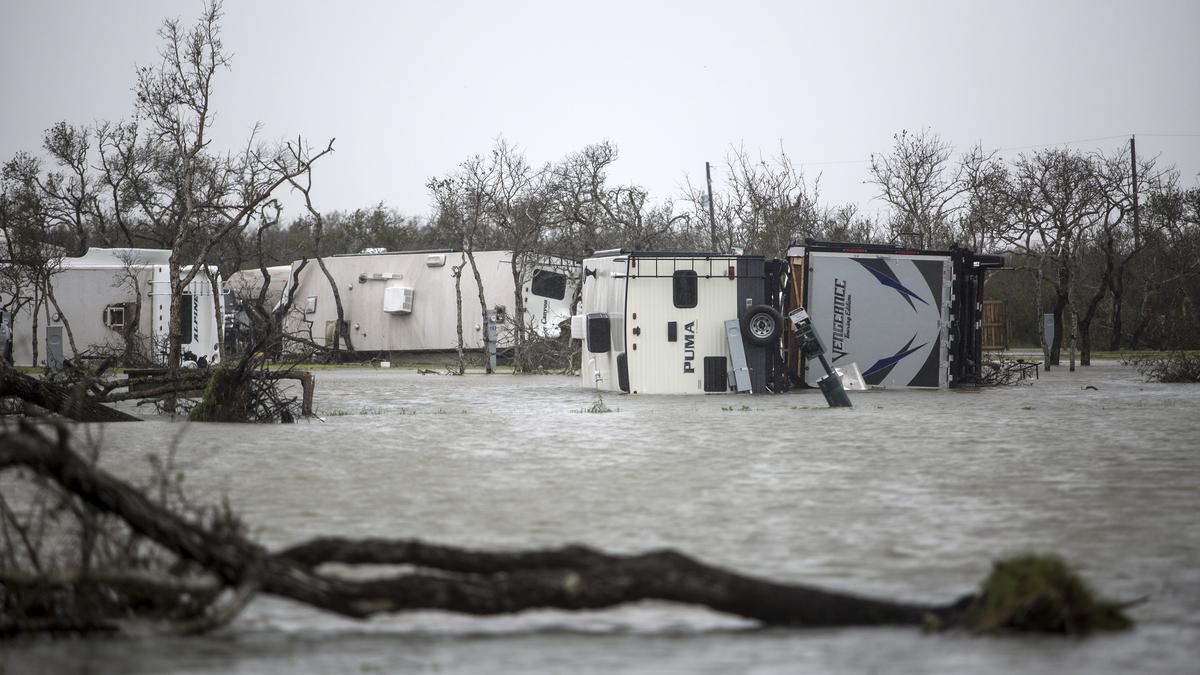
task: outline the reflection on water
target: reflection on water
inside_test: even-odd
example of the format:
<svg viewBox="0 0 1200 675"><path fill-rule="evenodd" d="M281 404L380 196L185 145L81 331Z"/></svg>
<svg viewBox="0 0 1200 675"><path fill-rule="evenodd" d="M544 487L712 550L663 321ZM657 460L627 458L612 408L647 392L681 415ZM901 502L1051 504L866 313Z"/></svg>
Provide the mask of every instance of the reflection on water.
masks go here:
<svg viewBox="0 0 1200 675"><path fill-rule="evenodd" d="M495 672L1060 672L1192 672L1200 651L1200 386L1143 384L1135 373L1110 362L1074 373L1058 370L1027 386L971 392L866 392L853 395L854 409L827 409L819 394L804 392L778 396L606 397L615 414L582 413L595 399L571 377L450 377L391 371L320 372L316 397L326 421L285 426L185 425L156 421L105 427L105 466L125 476L146 473L145 455L178 433L179 457L192 489L213 499L225 492L264 543L277 547L316 535L418 537L462 545L519 548L583 542L618 552L670 546L745 572L911 599L946 600L973 589L997 556L1029 550L1060 552L1110 597L1150 599L1132 612L1141 625L1130 634L1086 640L986 639L901 630L767 631L710 612L659 603L581 614L543 612L484 619L426 612L359 623L323 615L285 601L258 599L232 627L204 638L131 641L94 640L7 645L6 672L390 672L400 670Z"/></svg>

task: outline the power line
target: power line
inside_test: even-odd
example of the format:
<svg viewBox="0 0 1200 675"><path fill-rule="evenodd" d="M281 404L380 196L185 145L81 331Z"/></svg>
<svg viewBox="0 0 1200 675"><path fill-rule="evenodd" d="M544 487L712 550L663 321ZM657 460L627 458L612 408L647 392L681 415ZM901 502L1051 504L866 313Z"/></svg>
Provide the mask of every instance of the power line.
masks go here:
<svg viewBox="0 0 1200 675"><path fill-rule="evenodd" d="M1092 142L1128 138L1131 134L1123 134L1119 135L1081 139L1052 143L1048 143L1002 148L995 149L998 152L1003 152L1017 150L1032 149L1036 148L1078 144L1079 143Z"/></svg>
<svg viewBox="0 0 1200 675"><path fill-rule="evenodd" d="M798 163L802 166L813 165L825 165L848 164L856 164L869 163L870 159L866 159L862 160L842 160L826 161L804 162Z"/></svg>
<svg viewBox="0 0 1200 675"><path fill-rule="evenodd" d="M997 152L1003 152L1069 145L1082 143L1124 139L1136 134L1122 134L1110 136L1089 138L1037 144L999 148L993 150ZM853 159L849 160L811 161L804 161L797 163L801 166L862 164L870 163L871 159ZM1200 138L1200 133L1167 134L1147 133L1137 133L1136 135L1148 137Z"/></svg>

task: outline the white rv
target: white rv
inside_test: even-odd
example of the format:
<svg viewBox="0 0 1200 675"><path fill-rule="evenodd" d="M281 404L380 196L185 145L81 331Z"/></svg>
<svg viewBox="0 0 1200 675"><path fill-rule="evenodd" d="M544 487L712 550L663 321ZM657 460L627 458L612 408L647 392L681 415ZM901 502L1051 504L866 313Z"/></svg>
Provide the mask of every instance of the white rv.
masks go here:
<svg viewBox="0 0 1200 675"><path fill-rule="evenodd" d="M981 365L981 318L985 270L1004 265L999 256L977 255L962 247L946 251L908 249L903 247L809 241L789 248L789 306L806 308L834 368L845 369L854 363L866 386L892 388L947 388L979 378ZM825 373L797 355L793 345L789 350L789 363L795 374L811 387Z"/></svg>
<svg viewBox="0 0 1200 675"><path fill-rule="evenodd" d="M150 340L153 352L163 363L166 359L171 287L168 262L171 251L152 249L113 249L91 248L84 256L62 258L58 269L50 277L57 308L41 297L36 339L33 333L34 296L31 288L18 289L19 297L0 297L0 305L19 308L11 317L13 362L18 365L44 365L78 357L88 358L102 352L119 352L124 346L123 335L129 321L137 321L136 335ZM201 271L190 283L182 300L180 351L186 360L220 362L220 353L216 316L221 300L219 292L215 297L208 276ZM79 354L72 353L66 327L68 322ZM216 268L209 267L220 289L221 280ZM38 357L34 364L33 343L37 339Z"/></svg>
<svg viewBox="0 0 1200 675"><path fill-rule="evenodd" d="M442 250L407 252L371 252L324 257L325 264L336 284L355 353L369 353L450 351L458 345L454 268L462 268L461 286L464 347L471 350L485 349L485 332L478 289L470 264L463 252ZM569 320L578 277L578 263L562 259L533 255L521 269L522 281L520 289L526 310L524 324L545 337L558 337L561 323ZM299 275L293 297L294 309L287 319L288 332L310 334L315 343L333 345L337 314L330 284L315 260L309 260ZM512 271L512 253L505 251L474 252L488 310L496 310L500 324L513 309L517 288ZM511 346L511 338L501 331L498 347ZM291 267L293 274L300 262L296 260Z"/></svg>
<svg viewBox="0 0 1200 675"><path fill-rule="evenodd" d="M755 393L784 390L789 386L779 347L783 324L779 306L781 263L761 257L697 253L602 251L585 260L581 313L572 318L572 337L583 341L581 373L584 387L631 393Z"/></svg>

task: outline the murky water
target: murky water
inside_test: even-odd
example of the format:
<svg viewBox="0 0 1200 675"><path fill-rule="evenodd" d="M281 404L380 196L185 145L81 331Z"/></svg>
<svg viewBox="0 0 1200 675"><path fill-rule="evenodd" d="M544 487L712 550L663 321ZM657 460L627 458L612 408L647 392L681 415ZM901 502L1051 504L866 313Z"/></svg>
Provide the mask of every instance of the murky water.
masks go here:
<svg viewBox="0 0 1200 675"><path fill-rule="evenodd" d="M278 547L316 535L415 537L469 546L523 548L581 542L624 553L668 546L749 573L909 599L949 600L975 587L996 557L1023 551L1058 551L1107 595L1120 599L1149 598L1131 612L1140 625L1131 633L1087 639L999 638L923 634L910 629L766 630L707 611L657 603L583 614L542 611L495 619L425 612L353 623L283 601L257 599L234 624L212 636L183 639L36 642L2 646L5 673L302 672L945 672L1198 672L1200 638L1200 386L1147 384L1114 362L1072 373L1057 369L1028 386L970 392L872 392L855 394L853 410L828 410L818 393L796 393L774 397L606 397L615 414L582 413L595 398L568 377L449 377L390 371L320 372L317 405L328 414L324 422L271 427L172 424L163 420L107 427L105 464L125 476L146 473L145 455L176 435L191 488L212 499L225 492L266 544Z"/></svg>

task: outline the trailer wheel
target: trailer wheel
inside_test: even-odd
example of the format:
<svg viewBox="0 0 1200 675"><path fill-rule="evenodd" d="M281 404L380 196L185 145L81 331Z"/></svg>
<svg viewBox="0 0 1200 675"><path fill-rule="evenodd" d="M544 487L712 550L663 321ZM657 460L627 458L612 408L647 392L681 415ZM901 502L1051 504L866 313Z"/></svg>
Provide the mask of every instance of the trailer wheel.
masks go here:
<svg viewBox="0 0 1200 675"><path fill-rule="evenodd" d="M768 345L778 340L782 332L783 322L781 314L771 306L763 304L750 307L743 316L741 326L744 337L753 344L760 345Z"/></svg>

